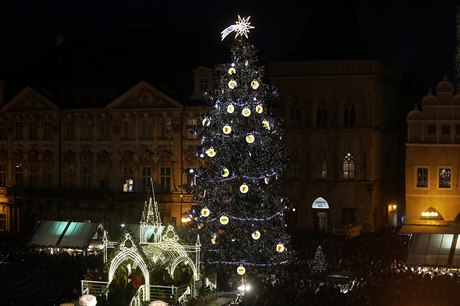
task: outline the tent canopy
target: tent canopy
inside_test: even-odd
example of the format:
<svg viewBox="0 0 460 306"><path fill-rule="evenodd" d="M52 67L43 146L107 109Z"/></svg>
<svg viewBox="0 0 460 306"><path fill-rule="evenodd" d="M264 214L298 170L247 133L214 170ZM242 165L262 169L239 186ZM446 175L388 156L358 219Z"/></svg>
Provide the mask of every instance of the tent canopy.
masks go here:
<svg viewBox="0 0 460 306"><path fill-rule="evenodd" d="M39 225L30 242L29 245L36 246L56 247L67 248L74 248L85 249L89 246L90 242L97 232L98 228L103 225L99 223L84 222L64 221L42 221Z"/></svg>

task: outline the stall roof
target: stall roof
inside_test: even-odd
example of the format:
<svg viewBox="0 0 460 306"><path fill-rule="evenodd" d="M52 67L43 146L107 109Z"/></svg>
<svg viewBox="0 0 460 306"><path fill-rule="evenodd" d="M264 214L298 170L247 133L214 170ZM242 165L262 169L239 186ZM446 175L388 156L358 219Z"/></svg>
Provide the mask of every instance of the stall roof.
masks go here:
<svg viewBox="0 0 460 306"><path fill-rule="evenodd" d="M80 248L87 248L94 235L101 224L99 223L84 222L64 221L41 221L29 244L35 246L57 247Z"/></svg>

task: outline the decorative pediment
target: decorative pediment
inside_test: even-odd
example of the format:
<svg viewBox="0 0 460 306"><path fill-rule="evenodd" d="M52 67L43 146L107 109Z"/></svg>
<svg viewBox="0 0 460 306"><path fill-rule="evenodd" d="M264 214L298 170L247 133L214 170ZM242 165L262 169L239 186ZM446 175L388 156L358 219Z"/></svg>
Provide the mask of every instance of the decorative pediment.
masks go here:
<svg viewBox="0 0 460 306"><path fill-rule="evenodd" d="M23 112L32 111L54 111L59 110L59 107L53 103L48 99L34 89L30 87L26 87L17 95L5 105L0 109L5 112L12 112L19 111Z"/></svg>
<svg viewBox="0 0 460 306"><path fill-rule="evenodd" d="M105 107L111 109L136 109L143 108L141 109L150 108L182 108L182 105L173 99L144 81L142 81L129 90L124 94Z"/></svg>

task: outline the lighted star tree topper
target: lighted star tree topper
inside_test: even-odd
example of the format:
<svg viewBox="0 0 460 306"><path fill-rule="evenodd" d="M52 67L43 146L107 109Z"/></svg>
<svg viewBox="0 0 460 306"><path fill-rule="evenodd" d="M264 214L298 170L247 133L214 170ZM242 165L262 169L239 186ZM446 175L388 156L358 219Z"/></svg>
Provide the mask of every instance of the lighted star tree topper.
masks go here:
<svg viewBox="0 0 460 306"><path fill-rule="evenodd" d="M285 215L288 209L287 199L279 194L282 174L286 168L287 160L287 149L283 140L283 131L279 121L269 111L268 103L276 94L276 89L263 81L264 72L262 67L257 66L256 49L246 40L250 27L249 18L238 17L237 23L221 32L223 38L235 30L236 36L231 48L232 62L217 66L217 87L209 96L208 100L213 107L209 113L203 115L199 123L193 131L201 137L201 142L195 151L203 166L186 172L194 183L185 187L194 193L196 203L188 213L192 220L192 235L200 234L202 246L203 264L218 272L224 271L236 277L252 273L267 278L279 278L291 255L289 246L290 238L286 231Z"/></svg>

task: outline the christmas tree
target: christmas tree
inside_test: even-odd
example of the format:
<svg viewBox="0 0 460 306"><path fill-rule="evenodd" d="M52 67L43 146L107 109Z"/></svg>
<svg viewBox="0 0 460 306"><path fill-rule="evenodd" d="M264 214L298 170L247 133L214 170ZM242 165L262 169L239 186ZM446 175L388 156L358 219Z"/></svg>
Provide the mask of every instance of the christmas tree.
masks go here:
<svg viewBox="0 0 460 306"><path fill-rule="evenodd" d="M312 268L312 272L315 274L320 274L326 271L327 271L327 264L325 258L325 256L320 245L318 247L315 253L315 258L313 262Z"/></svg>
<svg viewBox="0 0 460 306"><path fill-rule="evenodd" d="M257 54L254 46L247 41L250 28L249 18L238 18L237 23L222 31L222 39L233 30L236 34L234 41L231 45L232 62L217 66L217 89L208 95L210 103L213 107L209 113L203 115L195 131L201 138L201 143L197 149L197 156L203 162L200 168L187 171L193 183L189 186L195 193L196 204L189 212L192 222L193 234L199 234L202 245L203 264L218 272L225 271L234 276L243 275L251 272L258 276L279 278L290 257L288 249L290 238L286 230L285 215L288 209L287 199L279 194L282 174L287 165L287 148L283 141L283 131L280 123L270 112L268 104L276 95L276 88L264 83L264 68L257 65Z"/></svg>

